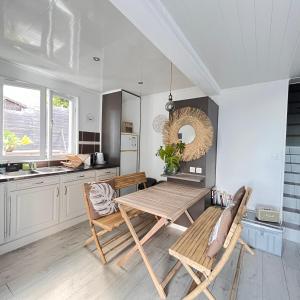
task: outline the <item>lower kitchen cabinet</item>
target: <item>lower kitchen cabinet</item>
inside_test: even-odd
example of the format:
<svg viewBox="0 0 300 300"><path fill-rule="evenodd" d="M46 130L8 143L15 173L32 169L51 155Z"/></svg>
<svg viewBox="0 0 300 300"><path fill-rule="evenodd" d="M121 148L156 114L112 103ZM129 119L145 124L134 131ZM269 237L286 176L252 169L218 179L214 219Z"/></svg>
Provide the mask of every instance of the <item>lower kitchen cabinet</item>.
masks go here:
<svg viewBox="0 0 300 300"><path fill-rule="evenodd" d="M0 254L2 254L27 244L42 237L66 228L84 220L86 214L83 197L84 183L93 182L97 179L112 178L118 173L116 167L111 169L95 170L90 170L51 176L41 176L33 178L14 180L4 183L0 183Z"/></svg>
<svg viewBox="0 0 300 300"><path fill-rule="evenodd" d="M10 241L36 232L54 225L58 224L59 220L59 183L54 185L44 186L14 191L10 193L8 201L10 209L10 221L8 225L8 233Z"/></svg>
<svg viewBox="0 0 300 300"><path fill-rule="evenodd" d="M5 238L6 225L6 211L5 206L6 208L5 201L6 201L5 196L5 186L4 184L0 184L0 244L2 244L3 243Z"/></svg>
<svg viewBox="0 0 300 300"><path fill-rule="evenodd" d="M85 214L86 213L84 203L83 196L84 182L88 182L93 180L85 181L87 180L80 180L76 181L63 183L63 187L62 192L63 193L60 217L60 221L63 221L78 217Z"/></svg>

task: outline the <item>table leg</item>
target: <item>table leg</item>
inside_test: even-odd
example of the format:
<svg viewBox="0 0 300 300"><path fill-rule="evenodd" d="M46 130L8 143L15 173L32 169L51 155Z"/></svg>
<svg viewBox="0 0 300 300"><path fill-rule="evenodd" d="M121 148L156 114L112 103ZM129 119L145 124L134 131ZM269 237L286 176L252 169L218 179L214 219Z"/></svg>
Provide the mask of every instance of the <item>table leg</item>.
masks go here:
<svg viewBox="0 0 300 300"><path fill-rule="evenodd" d="M191 216L188 211L189 210L185 210L185 213L189 220L192 225L194 222L193 218Z"/></svg>
<svg viewBox="0 0 300 300"><path fill-rule="evenodd" d="M140 241L141 246L142 245L150 239L157 231L168 223L168 222L166 219L162 218L158 220L158 221L150 230ZM123 267L129 259L138 249L137 245L136 245L132 248L123 256L121 258L117 263L117 264L119 267Z"/></svg>
<svg viewBox="0 0 300 300"><path fill-rule="evenodd" d="M131 222L123 206L119 204L120 211L128 227L128 228L132 235L135 242L144 262L147 269L156 288L158 292L161 299L166 299L166 295L163 288L160 283L156 275L153 270L151 265L146 255L137 235Z"/></svg>

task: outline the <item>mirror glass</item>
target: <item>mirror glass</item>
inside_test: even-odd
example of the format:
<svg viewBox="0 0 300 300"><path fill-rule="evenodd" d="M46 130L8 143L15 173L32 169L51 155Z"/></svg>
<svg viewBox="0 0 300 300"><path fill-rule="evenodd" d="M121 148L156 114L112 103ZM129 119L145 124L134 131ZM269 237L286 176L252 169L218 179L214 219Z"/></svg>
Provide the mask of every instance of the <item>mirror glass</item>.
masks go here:
<svg viewBox="0 0 300 300"><path fill-rule="evenodd" d="M185 125L180 128L178 133L178 137L183 143L188 144L192 143L195 138L196 134L194 128L190 125Z"/></svg>

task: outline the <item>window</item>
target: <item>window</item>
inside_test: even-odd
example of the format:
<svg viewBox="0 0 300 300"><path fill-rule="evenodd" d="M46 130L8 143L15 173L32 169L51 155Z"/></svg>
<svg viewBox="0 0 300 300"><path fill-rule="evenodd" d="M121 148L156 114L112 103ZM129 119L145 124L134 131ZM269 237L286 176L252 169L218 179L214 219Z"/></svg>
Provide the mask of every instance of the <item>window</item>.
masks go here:
<svg viewBox="0 0 300 300"><path fill-rule="evenodd" d="M49 100L50 108L49 110L50 114L49 118L50 120L50 126L49 130L50 142L50 152L52 157L65 155L66 154L71 153L74 148L74 130L72 130L75 126L74 122L75 118L75 99L72 97L67 97L51 91L50 96L50 102Z"/></svg>
<svg viewBox="0 0 300 300"><path fill-rule="evenodd" d="M46 92L46 88L38 87L24 83L18 83L13 81L3 80L0 77L0 93L2 100L0 107L0 135L3 139L0 139L0 160L15 161L26 159L46 159L56 158L60 159L69 153L76 153L77 121L76 109L77 103L77 98L63 95L49 90L47 98Z"/></svg>
<svg viewBox="0 0 300 300"><path fill-rule="evenodd" d="M41 91L42 90L23 86L7 84L3 84L3 131L2 135L3 137L2 154L6 157L41 157L42 152L41 145Z"/></svg>

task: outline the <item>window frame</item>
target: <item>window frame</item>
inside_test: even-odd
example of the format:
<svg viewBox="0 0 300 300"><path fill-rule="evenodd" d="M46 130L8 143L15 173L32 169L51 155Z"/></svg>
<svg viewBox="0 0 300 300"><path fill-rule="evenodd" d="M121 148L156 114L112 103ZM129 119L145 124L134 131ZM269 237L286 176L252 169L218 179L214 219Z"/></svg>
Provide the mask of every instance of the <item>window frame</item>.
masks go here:
<svg viewBox="0 0 300 300"><path fill-rule="evenodd" d="M27 160L41 160L46 159L46 125L44 121L42 121L46 119L46 88L41 86L29 83L11 79L1 77L0 80L1 89L0 94L1 99L0 112L1 121L0 130L1 141L0 142L0 161L10 161L17 162ZM28 155L24 156L20 155L4 155L3 150L3 145L4 123L4 98L3 91L4 85L7 85L16 87L32 89L40 91L40 147L39 151L40 151L39 155Z"/></svg>
<svg viewBox="0 0 300 300"><path fill-rule="evenodd" d="M67 154L59 155L52 155L52 132L50 128L51 127L52 107L52 95L57 95L67 99L67 100L72 101L72 112L71 141L71 152L77 154L78 152L78 147L79 133L78 129L79 111L78 107L79 101L79 97L68 95L62 92L42 86L0 76L0 148L0 163L11 162L18 162L34 160L51 160L64 159ZM3 91L4 85L14 86L24 88L35 89L40 91L40 154L38 155L25 156L19 155L4 155L3 150L4 119L4 104Z"/></svg>
<svg viewBox="0 0 300 300"><path fill-rule="evenodd" d="M79 138L78 129L78 97L73 96L57 91L53 89L47 89L47 157L50 159L65 159L66 155L71 153L78 154L78 136ZM53 126L52 120L53 112L52 97L55 95L61 97L71 102L72 102L71 119L71 130L69 131L69 135L71 138L71 152L64 154L53 155L52 142L52 124Z"/></svg>

